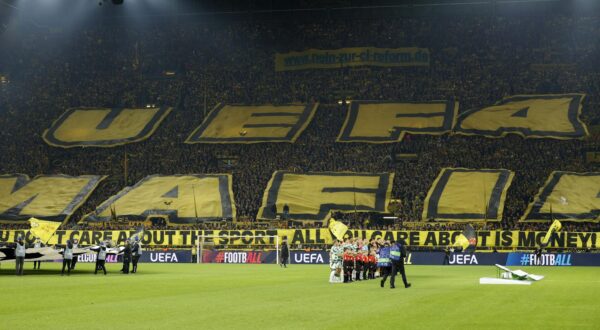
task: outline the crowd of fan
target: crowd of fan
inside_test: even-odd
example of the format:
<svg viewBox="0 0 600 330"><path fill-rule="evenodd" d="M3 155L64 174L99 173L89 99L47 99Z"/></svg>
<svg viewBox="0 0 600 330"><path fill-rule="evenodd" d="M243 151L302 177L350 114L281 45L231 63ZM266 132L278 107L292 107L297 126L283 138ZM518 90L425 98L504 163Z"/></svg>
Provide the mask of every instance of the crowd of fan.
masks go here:
<svg viewBox="0 0 600 330"><path fill-rule="evenodd" d="M420 221L425 195L442 167L503 168L515 171L515 177L509 190L502 222L485 225L494 229L538 229L536 225L518 223L527 206L553 170L594 171L597 165L583 161L582 150L599 147L597 135L585 140L524 139L515 135L495 140L483 137L407 135L402 142L391 144L344 144L334 142L348 110L338 99L401 100L413 101L457 98L461 111L491 104L507 95L517 94L586 92L582 118L589 126L600 122L600 18L570 17L553 14L549 16L512 18L500 17L361 19L346 20L342 18L204 23L182 21L147 26L143 31L122 25L89 27L74 34L36 30L15 40L4 40L0 55L0 71L10 72L11 84L0 87L0 133L1 173L50 174L100 174L109 176L73 216L69 227L111 195L151 174L232 173L237 215L243 222L255 219L266 184L275 170L320 171L395 172L392 197L400 201L393 213L401 219L395 223L369 221L370 214L340 216L362 228L407 229L403 222ZM186 144L182 143L217 102L257 104L320 101L321 105L305 133L293 144L218 145ZM149 103L176 107L150 139L114 148L55 148L45 144L40 135L66 108L84 106L117 107L142 107ZM431 66L426 68L357 68L274 72L274 52L312 48L331 49L354 46L396 47L415 46L431 49ZM217 158L225 156L240 157L233 167L223 167ZM599 230L595 224L572 224L570 230ZM395 160L396 153L417 153L414 160ZM423 223L422 229L450 228L454 225ZM165 77L163 71L174 71L175 76Z"/></svg>

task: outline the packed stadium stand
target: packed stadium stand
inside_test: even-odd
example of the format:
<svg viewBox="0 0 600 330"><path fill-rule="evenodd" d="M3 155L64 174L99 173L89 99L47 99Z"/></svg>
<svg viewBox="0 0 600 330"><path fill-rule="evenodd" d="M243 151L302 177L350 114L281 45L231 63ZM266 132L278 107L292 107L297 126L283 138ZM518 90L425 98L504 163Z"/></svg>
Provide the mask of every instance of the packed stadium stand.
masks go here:
<svg viewBox="0 0 600 330"><path fill-rule="evenodd" d="M410 15L403 15L404 7L360 10L283 11L277 14L239 13L149 19L138 29L108 14L99 25L92 22L84 29L72 31L40 26L28 26L19 35L3 32L0 53L0 74L7 79L0 86L0 174L89 176L107 176L63 225L63 229L84 228L92 224L80 221L110 197L150 175L203 174L231 174L235 222L193 223L193 228L259 228L265 224L257 224L264 193L276 171L291 173L331 172L392 173L389 212L334 213L334 217L352 224L354 228L402 229L405 225L420 229L459 229L461 224L439 223L423 215L428 193L443 168L504 169L514 172L498 222L480 223L489 229L547 230L548 223L520 221L537 194L554 171L586 173L600 171L593 152L600 152L600 18L597 14L567 11L542 3L518 9L515 16L506 13L514 8L494 2L494 8L454 8L441 14L433 8L411 9ZM442 135L405 133L400 141L391 143L337 142L352 106L357 100L412 102L447 100L458 102L458 118L469 110L485 108L511 95L556 95L583 94L580 118L589 133L575 138L529 137L512 133L502 137L458 134L455 129ZM315 112L293 142L235 143L189 143L192 134L218 105L315 105ZM132 108L153 109L172 108L144 138L110 147L68 147L52 145L44 134L69 109L90 107L108 109ZM334 69L275 70L274 54L313 49L337 49L350 47L402 48L415 47L429 50L429 65L393 67L341 65ZM563 223L568 231L600 231L595 219ZM4 229L25 228L29 225L13 222L0 225ZM296 227L320 227L319 221L289 224ZM102 228L126 228L128 224L103 222ZM152 228L164 228L168 224L153 222ZM382 214L397 217L395 221L383 219Z"/></svg>

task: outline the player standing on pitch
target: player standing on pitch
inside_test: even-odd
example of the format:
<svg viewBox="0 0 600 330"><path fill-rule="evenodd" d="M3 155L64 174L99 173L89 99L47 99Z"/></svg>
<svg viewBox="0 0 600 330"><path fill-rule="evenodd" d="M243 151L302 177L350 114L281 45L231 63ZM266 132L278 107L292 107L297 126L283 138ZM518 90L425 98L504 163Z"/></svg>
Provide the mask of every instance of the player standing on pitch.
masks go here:
<svg viewBox="0 0 600 330"><path fill-rule="evenodd" d="M336 239L330 251L330 268L331 270L329 280L330 283L342 283L343 279L341 278L342 266L342 260L343 248L340 246L341 242Z"/></svg>
<svg viewBox="0 0 600 330"><path fill-rule="evenodd" d="M368 277L370 279L375 279L375 274L377 270L377 262L376 251L374 250L372 251L371 251L369 256L368 257L369 267L368 272L369 270Z"/></svg>
<svg viewBox="0 0 600 330"><path fill-rule="evenodd" d="M404 258L406 257L406 253L405 242L402 240L397 242L391 241L390 254L390 258L392 263L391 272L390 284L390 288L395 288L395 277L397 272L401 273L403 281L405 288L410 288L411 284L407 282L404 265Z"/></svg>
<svg viewBox="0 0 600 330"><path fill-rule="evenodd" d="M356 243L357 247L357 250L355 254L355 280L359 282L362 278L361 279L363 267L362 253L361 255L362 249L362 242L359 238Z"/></svg>

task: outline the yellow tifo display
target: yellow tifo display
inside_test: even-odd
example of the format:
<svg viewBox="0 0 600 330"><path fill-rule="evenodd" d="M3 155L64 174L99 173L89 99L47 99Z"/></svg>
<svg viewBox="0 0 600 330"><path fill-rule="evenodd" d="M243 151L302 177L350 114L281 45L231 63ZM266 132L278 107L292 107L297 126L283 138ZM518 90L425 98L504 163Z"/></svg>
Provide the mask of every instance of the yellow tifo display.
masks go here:
<svg viewBox="0 0 600 330"><path fill-rule="evenodd" d="M297 220L326 220L329 216L331 211L354 212L387 212L387 207L389 203L394 173L367 173L333 172L311 173L297 174L284 171L277 171L273 175L264 193L262 205L258 213L258 219L274 219L278 216L285 218Z"/></svg>
<svg viewBox="0 0 600 330"><path fill-rule="evenodd" d="M127 187L101 204L95 211L85 216L82 221L110 221L112 217L124 217L130 220L143 221L152 217L162 217L175 224L193 224L198 221L231 219L235 219L235 205L233 197L231 175L227 174L191 174L189 175L174 175L168 176L154 175L146 177L132 187Z"/></svg>
<svg viewBox="0 0 600 330"><path fill-rule="evenodd" d="M458 109L458 102L451 101L411 102L383 101L352 101L344 124L337 139L338 142L353 142L386 143L401 141L406 133L438 135L450 132L454 126Z"/></svg>
<svg viewBox="0 0 600 330"><path fill-rule="evenodd" d="M62 175L43 175L31 180L25 175L17 174L13 175L0 175L0 222L26 223L30 217L59 222L64 222L82 205L97 186L105 177L92 175L77 176L77 177Z"/></svg>
<svg viewBox="0 0 600 330"><path fill-rule="evenodd" d="M548 222L556 219L560 220L579 221L598 221L600 217L600 172L580 173L556 171L550 174L548 179L526 211L521 221L542 222Z"/></svg>
<svg viewBox="0 0 600 330"><path fill-rule="evenodd" d="M125 109L121 108L77 108L69 109L56 120L49 129L44 132L44 139L49 145L60 147L111 147L146 139L152 135L162 121L170 112L171 108L163 107L159 108Z"/></svg>
<svg viewBox="0 0 600 330"><path fill-rule="evenodd" d="M526 137L566 139L582 138L589 134L587 128L579 118L581 111L581 104L585 96L584 94L562 94L558 95L518 95L505 98L494 105L466 112L459 117L456 127L456 133L470 135L482 135L492 137L501 137L511 133L517 134Z"/></svg>
<svg viewBox="0 0 600 330"><path fill-rule="evenodd" d="M263 105L232 105L220 104L214 108L205 120L187 139L185 143L242 143L279 142L294 142L309 124L318 106L318 103L311 104Z"/></svg>
<svg viewBox="0 0 600 330"><path fill-rule="evenodd" d="M423 220L433 219L440 221L501 221L506 194L514 176L513 172L502 169L488 169L476 170L460 168L443 168L430 189L425 201L422 216Z"/></svg>

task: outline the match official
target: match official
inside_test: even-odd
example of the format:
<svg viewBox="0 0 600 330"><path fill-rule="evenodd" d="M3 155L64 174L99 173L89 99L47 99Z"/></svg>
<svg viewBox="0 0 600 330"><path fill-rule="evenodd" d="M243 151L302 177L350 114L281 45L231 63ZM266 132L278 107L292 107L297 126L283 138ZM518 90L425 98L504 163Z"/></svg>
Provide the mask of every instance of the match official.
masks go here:
<svg viewBox="0 0 600 330"><path fill-rule="evenodd" d="M281 257L280 255L281 262L280 267L282 267L287 268L287 264L289 259L289 249L287 243L287 239L288 238L284 237L281 246Z"/></svg>
<svg viewBox="0 0 600 330"><path fill-rule="evenodd" d="M410 288L411 284L407 282L404 265L404 259L406 255L405 241L399 241L397 242L391 241L390 254L390 258L392 262L390 284L390 288L395 288L395 277L398 271L401 273L403 281L405 288Z"/></svg>
<svg viewBox="0 0 600 330"><path fill-rule="evenodd" d="M391 250L390 247L389 242L385 242L383 246L379 249L379 256L377 264L380 269L380 273L382 278L380 285L383 289L387 278L391 272L391 263L390 254Z"/></svg>

